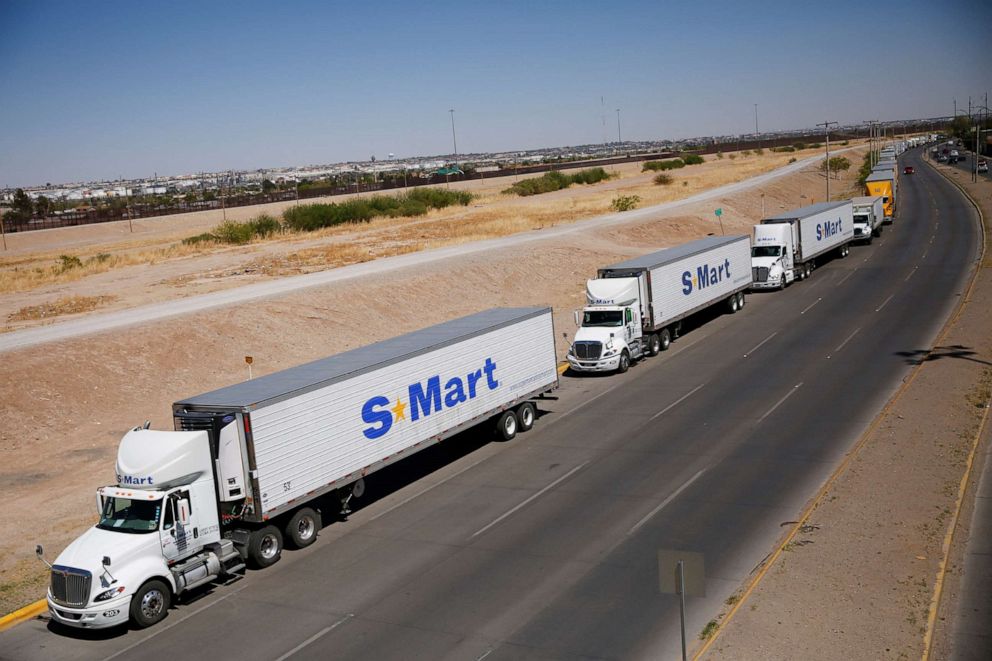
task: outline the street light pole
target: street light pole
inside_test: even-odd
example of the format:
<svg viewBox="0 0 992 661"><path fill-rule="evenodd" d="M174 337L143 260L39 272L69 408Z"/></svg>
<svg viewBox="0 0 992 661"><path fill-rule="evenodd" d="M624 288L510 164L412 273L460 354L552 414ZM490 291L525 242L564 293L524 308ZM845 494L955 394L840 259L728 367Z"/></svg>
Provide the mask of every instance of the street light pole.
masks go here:
<svg viewBox="0 0 992 661"><path fill-rule="evenodd" d="M617 147L619 153L621 143L622 143L621 137L620 122L620 112L621 112L619 108L616 109L617 117L618 144Z"/></svg>
<svg viewBox="0 0 992 661"><path fill-rule="evenodd" d="M457 164L458 156L454 117L454 109L449 109L451 120L453 142L454 156L456 166Z"/></svg>
<svg viewBox="0 0 992 661"><path fill-rule="evenodd" d="M755 125L755 140L758 141L759 130L758 127L758 104L756 103L752 105L754 105ZM760 147L760 142L759 145Z"/></svg>
<svg viewBox="0 0 992 661"><path fill-rule="evenodd" d="M825 130L826 162L825 160L826 172L826 201L830 202L830 188L829 184L830 176L829 136L829 126L839 124L835 121L831 122L826 120L824 123L817 124L817 126L824 126Z"/></svg>

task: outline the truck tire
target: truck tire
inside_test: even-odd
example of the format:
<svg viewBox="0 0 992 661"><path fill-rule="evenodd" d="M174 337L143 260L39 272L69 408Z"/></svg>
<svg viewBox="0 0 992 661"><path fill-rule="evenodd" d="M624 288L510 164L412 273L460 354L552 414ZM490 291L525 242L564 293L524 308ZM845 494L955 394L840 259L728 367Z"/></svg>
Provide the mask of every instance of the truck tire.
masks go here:
<svg viewBox="0 0 992 661"><path fill-rule="evenodd" d="M746 303L745 299L745 295L743 291L737 293L738 299L738 309L743 309Z"/></svg>
<svg viewBox="0 0 992 661"><path fill-rule="evenodd" d="M286 524L284 534L294 548L300 549L305 548L315 542L321 527L321 518L319 512L309 507L303 507L296 511Z"/></svg>
<svg viewBox="0 0 992 661"><path fill-rule="evenodd" d="M263 569L276 563L280 559L283 543L283 537L278 528L273 525L267 525L256 530L251 531L248 546L248 559L251 566L257 569Z"/></svg>
<svg viewBox="0 0 992 661"><path fill-rule="evenodd" d="M139 628L147 628L159 622L166 617L171 601L171 591L169 587L163 580L153 579L142 585L132 598L129 611L131 621Z"/></svg>
<svg viewBox="0 0 992 661"><path fill-rule="evenodd" d="M647 345L648 343L648 350L647 352L649 356L655 356L659 354L661 350L661 342L657 334L651 334L648 338Z"/></svg>
<svg viewBox="0 0 992 661"><path fill-rule="evenodd" d="M730 313L732 314L737 312L739 308L738 305L738 299L737 294L732 294L727 300L727 306Z"/></svg>
<svg viewBox="0 0 992 661"><path fill-rule="evenodd" d="M503 441L510 441L516 436L519 426L515 412L511 410L506 410L497 418L496 429L497 434Z"/></svg>
<svg viewBox="0 0 992 661"><path fill-rule="evenodd" d="M671 334L668 328L664 328L659 335L660 347L661 351L667 351L671 344Z"/></svg>
<svg viewBox="0 0 992 661"><path fill-rule="evenodd" d="M519 425L519 432L525 432L532 429L536 420L536 410L534 406L531 402L524 402L519 405L516 410L516 413Z"/></svg>
<svg viewBox="0 0 992 661"><path fill-rule="evenodd" d="M629 354L627 350L623 350L620 357L617 369L618 373L622 374L627 372L630 366L630 358Z"/></svg>

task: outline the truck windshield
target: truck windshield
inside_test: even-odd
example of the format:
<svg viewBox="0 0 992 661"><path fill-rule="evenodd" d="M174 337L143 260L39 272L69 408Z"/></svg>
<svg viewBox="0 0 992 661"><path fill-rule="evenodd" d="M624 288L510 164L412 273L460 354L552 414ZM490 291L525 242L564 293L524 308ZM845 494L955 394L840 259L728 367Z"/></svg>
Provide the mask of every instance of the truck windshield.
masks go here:
<svg viewBox="0 0 992 661"><path fill-rule="evenodd" d="M145 533L152 532L158 529L162 503L162 499L150 500L136 500L120 497L108 497L104 499L99 523L96 525L100 529L130 533Z"/></svg>
<svg viewBox="0 0 992 661"><path fill-rule="evenodd" d="M868 215L855 214L853 217L853 223L868 223L869 219Z"/></svg>
<svg viewBox="0 0 992 661"><path fill-rule="evenodd" d="M775 245L773 246L756 246L752 247L752 257L777 257L781 256L781 246Z"/></svg>
<svg viewBox="0 0 992 661"><path fill-rule="evenodd" d="M588 310L584 312L583 327L619 327L623 325L623 316L621 311L590 311Z"/></svg>

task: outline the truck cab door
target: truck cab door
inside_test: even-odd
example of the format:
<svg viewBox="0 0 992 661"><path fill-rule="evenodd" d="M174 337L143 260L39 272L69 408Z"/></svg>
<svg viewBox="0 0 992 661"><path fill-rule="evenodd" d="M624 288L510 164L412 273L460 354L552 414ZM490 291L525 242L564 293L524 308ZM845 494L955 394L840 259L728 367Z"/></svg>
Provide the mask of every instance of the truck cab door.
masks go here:
<svg viewBox="0 0 992 661"><path fill-rule="evenodd" d="M633 307L628 307L624 309L624 323L625 327L624 336L627 343L629 345L637 341L642 336L641 321L639 311Z"/></svg>
<svg viewBox="0 0 992 661"><path fill-rule="evenodd" d="M178 490L168 495L164 503L160 536L163 555L169 563L183 559L199 551L202 547L199 537L196 512L192 509L188 490Z"/></svg>

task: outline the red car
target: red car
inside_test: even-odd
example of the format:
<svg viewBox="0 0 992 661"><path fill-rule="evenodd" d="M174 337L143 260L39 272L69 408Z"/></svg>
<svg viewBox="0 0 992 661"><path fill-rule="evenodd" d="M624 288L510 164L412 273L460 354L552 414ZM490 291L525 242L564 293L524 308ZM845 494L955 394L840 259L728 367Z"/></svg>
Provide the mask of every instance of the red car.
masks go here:
<svg viewBox="0 0 992 661"><path fill-rule="evenodd" d="M904 169L904 174L908 175L910 174L914 174L915 171L913 166L906 166Z"/></svg>

